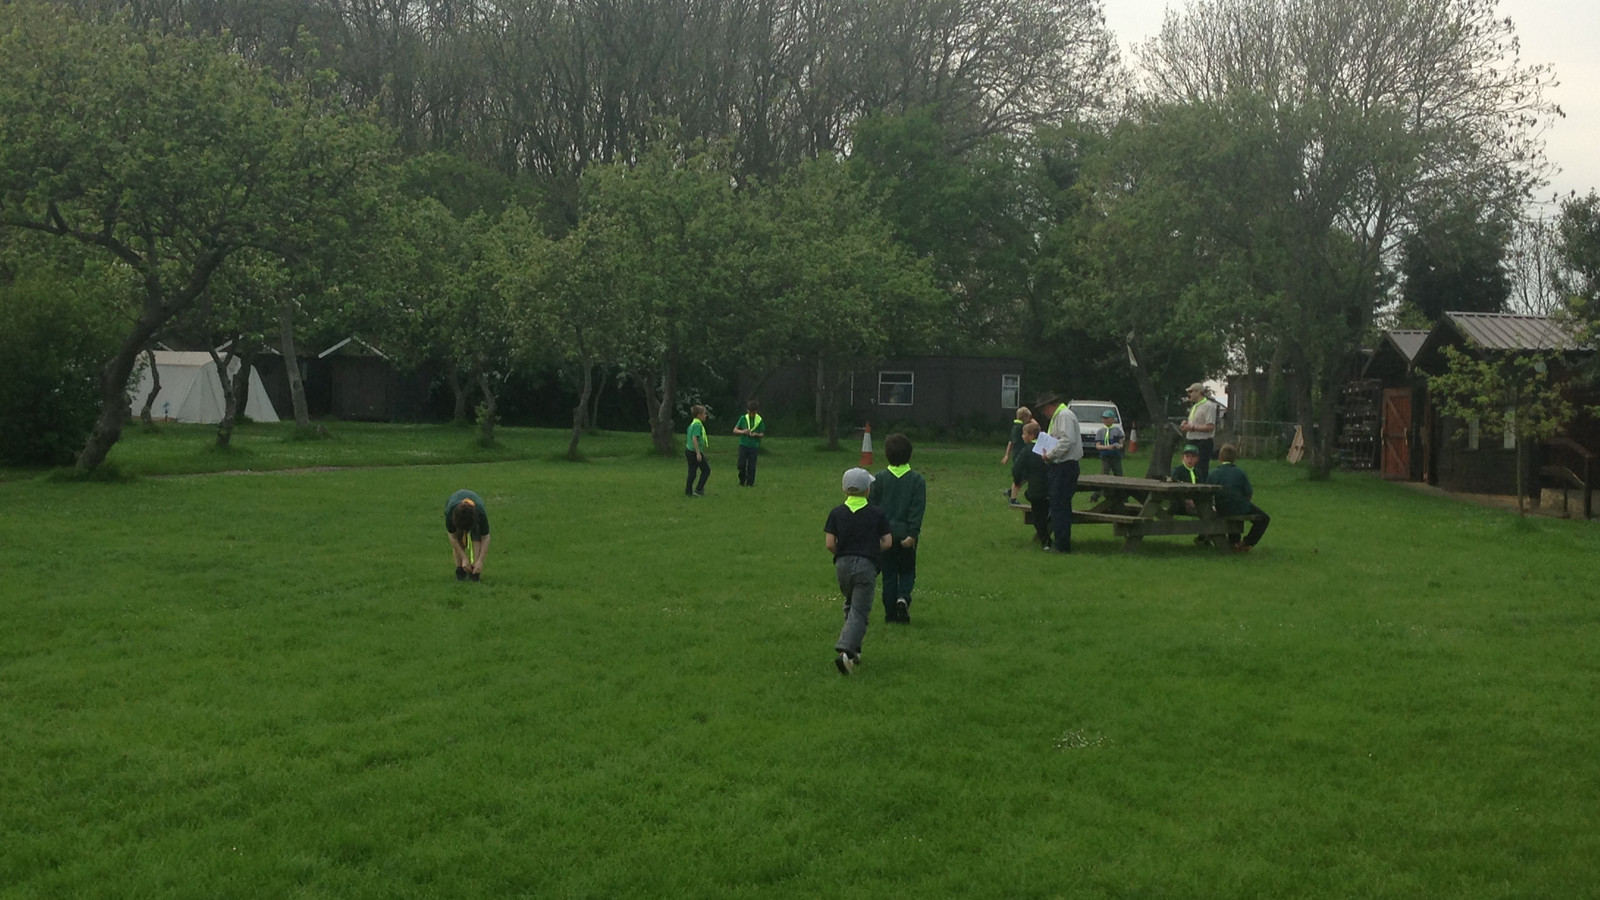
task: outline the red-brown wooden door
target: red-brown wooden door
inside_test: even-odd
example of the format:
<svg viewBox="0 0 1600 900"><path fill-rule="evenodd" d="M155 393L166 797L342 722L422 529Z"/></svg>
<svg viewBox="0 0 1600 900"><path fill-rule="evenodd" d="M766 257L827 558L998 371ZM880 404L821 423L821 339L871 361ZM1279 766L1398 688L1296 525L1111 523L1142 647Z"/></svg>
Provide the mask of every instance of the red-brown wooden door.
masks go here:
<svg viewBox="0 0 1600 900"><path fill-rule="evenodd" d="M1382 454L1382 471L1384 478L1409 479L1411 475L1409 435L1412 415L1412 399L1410 390L1405 388L1384 389L1383 397Z"/></svg>

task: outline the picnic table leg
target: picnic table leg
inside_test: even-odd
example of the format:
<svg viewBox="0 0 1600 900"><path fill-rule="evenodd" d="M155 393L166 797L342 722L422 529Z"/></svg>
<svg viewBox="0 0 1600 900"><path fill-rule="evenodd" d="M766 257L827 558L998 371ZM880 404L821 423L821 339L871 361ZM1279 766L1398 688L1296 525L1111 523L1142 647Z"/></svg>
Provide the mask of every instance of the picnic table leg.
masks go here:
<svg viewBox="0 0 1600 900"><path fill-rule="evenodd" d="M1134 553L1139 551L1142 540L1142 535L1129 534L1125 536L1125 541L1122 550L1125 553Z"/></svg>

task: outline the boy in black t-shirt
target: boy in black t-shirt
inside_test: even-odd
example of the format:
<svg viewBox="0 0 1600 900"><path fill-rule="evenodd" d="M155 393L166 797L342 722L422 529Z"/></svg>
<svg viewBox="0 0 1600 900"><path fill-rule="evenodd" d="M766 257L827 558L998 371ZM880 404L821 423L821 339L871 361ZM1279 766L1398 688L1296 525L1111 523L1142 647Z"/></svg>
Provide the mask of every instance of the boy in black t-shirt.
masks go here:
<svg viewBox="0 0 1600 900"><path fill-rule="evenodd" d="M867 503L867 494L875 478L864 469L852 468L844 473L842 483L846 501L831 510L825 525L825 546L834 556L838 584L844 596L844 624L836 644L836 666L841 674L848 675L859 661L861 647L873 601L882 552L888 548L892 540L890 525L882 509Z"/></svg>

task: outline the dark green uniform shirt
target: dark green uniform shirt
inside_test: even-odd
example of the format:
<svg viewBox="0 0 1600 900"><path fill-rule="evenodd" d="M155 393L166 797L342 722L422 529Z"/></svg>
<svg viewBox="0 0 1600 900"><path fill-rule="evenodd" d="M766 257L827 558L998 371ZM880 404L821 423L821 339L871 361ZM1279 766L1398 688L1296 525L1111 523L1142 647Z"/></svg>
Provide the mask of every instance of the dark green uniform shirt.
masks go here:
<svg viewBox="0 0 1600 900"><path fill-rule="evenodd" d="M887 469L878 473L869 491L869 503L882 507L890 523L893 539L896 545L906 537L917 537L920 544L920 532L926 504L926 483L922 475L912 469L899 478Z"/></svg>
<svg viewBox="0 0 1600 900"><path fill-rule="evenodd" d="M1215 504L1217 511L1224 515L1244 515L1249 513L1253 502L1253 489L1247 474L1232 463L1221 463L1210 471L1207 481L1211 484L1220 485L1222 489L1217 496Z"/></svg>

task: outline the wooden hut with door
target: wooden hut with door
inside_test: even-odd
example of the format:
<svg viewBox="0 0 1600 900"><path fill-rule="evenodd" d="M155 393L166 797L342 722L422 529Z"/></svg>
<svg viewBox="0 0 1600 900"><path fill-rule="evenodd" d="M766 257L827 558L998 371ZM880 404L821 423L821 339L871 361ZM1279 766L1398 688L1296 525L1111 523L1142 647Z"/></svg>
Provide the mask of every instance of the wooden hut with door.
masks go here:
<svg viewBox="0 0 1600 900"><path fill-rule="evenodd" d="M1378 399L1378 468L1385 479L1419 481L1424 479L1424 455L1421 446L1426 424L1427 388L1425 376L1414 368L1414 361L1429 334L1427 330L1406 329L1386 331L1362 370L1361 379L1374 386Z"/></svg>

